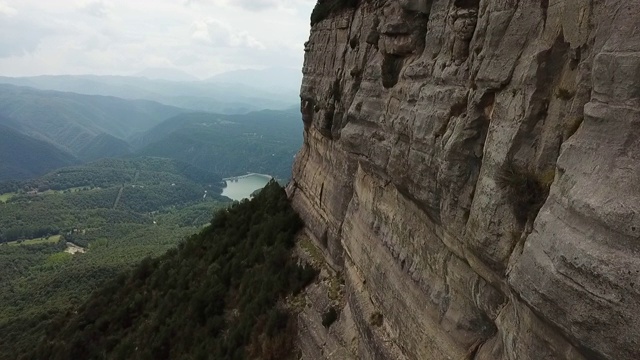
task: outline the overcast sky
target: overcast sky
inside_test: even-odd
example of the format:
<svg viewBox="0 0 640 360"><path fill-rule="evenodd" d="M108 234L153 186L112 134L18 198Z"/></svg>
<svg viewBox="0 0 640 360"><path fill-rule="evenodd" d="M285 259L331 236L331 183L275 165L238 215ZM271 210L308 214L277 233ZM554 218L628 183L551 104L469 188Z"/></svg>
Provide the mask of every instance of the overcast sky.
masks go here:
<svg viewBox="0 0 640 360"><path fill-rule="evenodd" d="M227 71L246 68L285 67L298 68L302 67L303 45L309 35L309 16L316 0L0 0L0 76L24 76L46 74L106 74L129 75L150 68L175 68L201 78Z"/></svg>

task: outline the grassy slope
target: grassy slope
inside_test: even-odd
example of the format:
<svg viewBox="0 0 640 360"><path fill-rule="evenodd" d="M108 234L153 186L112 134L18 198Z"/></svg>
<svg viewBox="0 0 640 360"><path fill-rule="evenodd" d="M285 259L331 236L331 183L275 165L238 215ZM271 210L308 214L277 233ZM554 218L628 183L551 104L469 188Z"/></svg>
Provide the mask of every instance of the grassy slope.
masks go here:
<svg viewBox="0 0 640 360"><path fill-rule="evenodd" d="M0 202L6 202L14 196L17 194L14 192L7 192L9 193L0 194Z"/></svg>
<svg viewBox="0 0 640 360"><path fill-rule="evenodd" d="M298 96L298 91L289 91L285 94L276 94L273 86L266 90L259 90L251 86L226 83L213 84L209 82L178 82L159 80L153 80L137 77L107 76L39 76L24 78L12 78L0 77L0 83L4 83L58 91L65 91L83 94L111 96L129 99L145 99L196 111L204 111L229 114L245 113L262 109L281 109L296 104Z"/></svg>
<svg viewBox="0 0 640 360"><path fill-rule="evenodd" d="M61 238L61 235L55 235L46 237L16 241L8 242L7 245L14 246L26 246L40 244L51 244L59 242Z"/></svg>

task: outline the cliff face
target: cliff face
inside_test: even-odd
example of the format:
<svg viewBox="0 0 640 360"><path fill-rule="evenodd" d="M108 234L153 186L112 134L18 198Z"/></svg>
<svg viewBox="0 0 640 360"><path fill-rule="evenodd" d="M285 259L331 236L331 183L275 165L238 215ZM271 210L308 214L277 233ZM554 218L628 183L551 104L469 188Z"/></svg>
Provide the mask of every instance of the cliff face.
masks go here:
<svg viewBox="0 0 640 360"><path fill-rule="evenodd" d="M305 358L414 359L640 359L640 56L639 3L626 0L372 0L334 13L313 27L306 51L301 99L305 134L304 146L296 158L289 194L306 223L307 241L320 249L328 266L321 282L308 290L306 307L300 316L300 343ZM341 309L339 320L327 329L320 325L320 315L331 303Z"/></svg>

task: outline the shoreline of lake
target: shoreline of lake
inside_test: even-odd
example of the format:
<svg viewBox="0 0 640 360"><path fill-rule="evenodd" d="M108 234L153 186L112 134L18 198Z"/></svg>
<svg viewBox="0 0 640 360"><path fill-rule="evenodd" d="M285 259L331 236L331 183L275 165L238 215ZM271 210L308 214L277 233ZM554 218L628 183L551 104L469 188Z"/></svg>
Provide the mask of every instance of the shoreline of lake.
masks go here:
<svg viewBox="0 0 640 360"><path fill-rule="evenodd" d="M251 173L222 179L226 185L222 190L222 195L227 197L235 201L240 201L244 199L250 199L255 191L264 187L267 183L273 179L273 177L269 175L256 173Z"/></svg>
<svg viewBox="0 0 640 360"><path fill-rule="evenodd" d="M274 177L266 174L254 173L248 173L248 174L237 176L225 178L222 179L222 181L237 180L241 179L255 176L258 177L268 178L270 181Z"/></svg>

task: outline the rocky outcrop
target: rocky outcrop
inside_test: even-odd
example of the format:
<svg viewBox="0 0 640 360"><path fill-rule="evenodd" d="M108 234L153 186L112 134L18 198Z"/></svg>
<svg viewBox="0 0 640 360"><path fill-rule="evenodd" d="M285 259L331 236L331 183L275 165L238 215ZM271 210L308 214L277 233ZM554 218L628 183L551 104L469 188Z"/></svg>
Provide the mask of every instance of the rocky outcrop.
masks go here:
<svg viewBox="0 0 640 360"><path fill-rule="evenodd" d="M618 0L373 0L336 12L313 26L306 48L301 109L305 126L304 145L296 159L288 193L306 224L306 234L326 260L325 278L308 291L306 307L300 317L302 353L305 359L640 359L640 85L640 3ZM343 309L336 323L326 328L320 325L322 313L331 305ZM332 276L341 277L341 296L331 298L328 283Z"/></svg>

